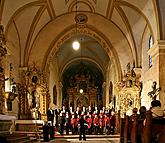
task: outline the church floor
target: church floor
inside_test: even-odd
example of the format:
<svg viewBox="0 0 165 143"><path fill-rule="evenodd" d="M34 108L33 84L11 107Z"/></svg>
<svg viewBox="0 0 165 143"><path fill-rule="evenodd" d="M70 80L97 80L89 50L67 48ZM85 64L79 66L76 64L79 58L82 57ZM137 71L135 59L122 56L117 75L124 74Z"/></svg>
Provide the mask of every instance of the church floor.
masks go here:
<svg viewBox="0 0 165 143"><path fill-rule="evenodd" d="M108 135L110 136L104 135L87 135L86 137L86 141L79 141L79 136L77 135L70 135L68 136L56 136L55 139L48 141L51 143L55 143L53 142L58 143L82 143L80 142L85 143L119 143L120 141L119 135Z"/></svg>

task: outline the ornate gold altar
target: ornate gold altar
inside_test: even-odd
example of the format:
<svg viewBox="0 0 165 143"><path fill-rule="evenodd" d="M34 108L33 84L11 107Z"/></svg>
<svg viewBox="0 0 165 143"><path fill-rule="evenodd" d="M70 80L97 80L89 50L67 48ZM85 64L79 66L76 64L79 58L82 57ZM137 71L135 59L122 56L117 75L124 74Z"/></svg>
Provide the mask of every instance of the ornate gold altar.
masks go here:
<svg viewBox="0 0 165 143"><path fill-rule="evenodd" d="M21 119L39 119L46 120L47 118L46 113L47 115L47 110L49 102L49 96L47 82L45 74L38 68L35 67L35 64L34 66L29 68L22 73L22 76L24 80L23 85L20 85L18 89L19 90L20 110L20 115L24 115L19 118ZM26 113L26 117L25 115Z"/></svg>
<svg viewBox="0 0 165 143"><path fill-rule="evenodd" d="M69 96L69 107L75 108L74 109L74 111L77 107L82 108L83 106L87 108L89 106L93 107L98 105L97 100L97 96L98 94L97 89L90 81L90 76L80 75L75 75L76 82L76 86L74 87L72 87L68 88L67 92ZM80 93L80 89L83 89L83 93Z"/></svg>
<svg viewBox="0 0 165 143"><path fill-rule="evenodd" d="M140 77L136 75L133 69L130 69L130 64L128 64L127 67L127 72L125 73L123 78L122 81L117 84L116 88L117 92L116 99L116 107L118 112L120 109L121 117L124 117L125 114L130 115L132 114L132 109L136 107L137 108L139 109L140 107L140 99L141 83L140 84L139 79Z"/></svg>

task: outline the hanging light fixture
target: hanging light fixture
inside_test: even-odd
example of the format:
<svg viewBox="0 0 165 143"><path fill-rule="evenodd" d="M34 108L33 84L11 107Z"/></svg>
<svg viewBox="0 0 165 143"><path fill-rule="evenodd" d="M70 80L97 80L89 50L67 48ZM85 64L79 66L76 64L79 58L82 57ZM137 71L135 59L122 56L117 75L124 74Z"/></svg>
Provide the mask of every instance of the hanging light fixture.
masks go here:
<svg viewBox="0 0 165 143"><path fill-rule="evenodd" d="M74 50L78 50L80 48L80 44L77 39L77 19L76 21L77 17L77 0L76 1L76 15L75 19L76 23L76 39L72 44L72 46Z"/></svg>
<svg viewBox="0 0 165 143"><path fill-rule="evenodd" d="M76 40L75 40L72 45L74 50L78 50L80 47L80 43Z"/></svg>
<svg viewBox="0 0 165 143"><path fill-rule="evenodd" d="M83 93L83 89L80 89L80 91L78 91L82 94Z"/></svg>
<svg viewBox="0 0 165 143"><path fill-rule="evenodd" d="M80 67L81 65L80 71L81 69L80 74L83 74L83 67L82 54L82 46L81 48L80 51L81 49L80 58ZM83 94L84 90L83 91L83 86L80 86L80 91L79 89L80 94ZM81 42L82 38L81 40L80 38L80 44Z"/></svg>

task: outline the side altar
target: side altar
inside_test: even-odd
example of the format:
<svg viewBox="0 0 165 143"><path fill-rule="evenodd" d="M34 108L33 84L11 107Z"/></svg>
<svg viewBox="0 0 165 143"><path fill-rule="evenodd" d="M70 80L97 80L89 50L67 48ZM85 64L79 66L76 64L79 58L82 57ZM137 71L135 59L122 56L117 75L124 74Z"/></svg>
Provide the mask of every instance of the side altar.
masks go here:
<svg viewBox="0 0 165 143"><path fill-rule="evenodd" d="M45 73L44 73L38 68L34 65L35 66L23 69L22 70L21 76L22 78L22 83L18 86L19 102L20 100L19 107L19 119L24 120L30 120L34 119L43 120L47 120L47 111L49 103L49 92L46 77Z"/></svg>
<svg viewBox="0 0 165 143"><path fill-rule="evenodd" d="M117 84L116 89L117 94L116 97L116 105L117 111L120 111L120 116L123 117L127 114L127 115L131 115L132 113L133 108L137 108L138 110L140 107L140 101L141 86L141 82L139 80L140 76L139 75L137 76L133 69L130 68L130 64L128 64L127 67L127 72L125 73L124 74L122 81Z"/></svg>

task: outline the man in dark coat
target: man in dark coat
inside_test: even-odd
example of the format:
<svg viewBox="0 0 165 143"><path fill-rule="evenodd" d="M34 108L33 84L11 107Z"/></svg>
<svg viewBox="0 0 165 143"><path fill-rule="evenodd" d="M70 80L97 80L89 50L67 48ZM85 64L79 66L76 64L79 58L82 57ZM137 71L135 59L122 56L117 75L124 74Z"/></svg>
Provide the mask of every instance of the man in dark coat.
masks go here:
<svg viewBox="0 0 165 143"><path fill-rule="evenodd" d="M47 117L49 125L49 130L50 128L49 132L50 130L50 138L53 139L54 137L54 109L53 111L50 107L47 112Z"/></svg>
<svg viewBox="0 0 165 143"><path fill-rule="evenodd" d="M52 122L50 123L53 124L54 120L54 112L50 107L47 112L47 120Z"/></svg>
<svg viewBox="0 0 165 143"><path fill-rule="evenodd" d="M85 131L85 125L87 122L85 120L83 115L81 115L81 117L79 121L80 125L80 133L79 140L82 140L82 134L83 136L83 140L87 141L86 140Z"/></svg>

